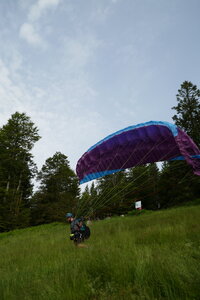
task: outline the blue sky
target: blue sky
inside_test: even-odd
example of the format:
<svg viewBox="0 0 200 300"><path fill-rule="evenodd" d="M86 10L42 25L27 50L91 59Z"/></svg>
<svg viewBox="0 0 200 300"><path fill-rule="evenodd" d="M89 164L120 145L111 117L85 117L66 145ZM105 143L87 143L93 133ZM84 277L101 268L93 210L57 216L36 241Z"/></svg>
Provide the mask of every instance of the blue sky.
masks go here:
<svg viewBox="0 0 200 300"><path fill-rule="evenodd" d="M87 149L101 139L113 132L131 125L152 120L172 121L173 112L170 108L176 104L176 93L181 84L185 79L191 81L200 87L200 40L199 36L200 24L199 12L200 8L199 0L58 0L7 0L0 3L0 126L6 123L8 119L15 111L26 112L38 127L42 138L35 146L33 150L35 161L40 168L47 158L59 151L67 155L71 166L74 170L79 158Z"/></svg>

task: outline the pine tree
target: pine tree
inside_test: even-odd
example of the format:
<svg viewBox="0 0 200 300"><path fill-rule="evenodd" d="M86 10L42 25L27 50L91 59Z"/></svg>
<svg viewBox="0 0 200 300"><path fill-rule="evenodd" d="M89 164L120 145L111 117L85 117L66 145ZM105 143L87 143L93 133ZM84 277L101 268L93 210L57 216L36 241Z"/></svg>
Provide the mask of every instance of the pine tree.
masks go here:
<svg viewBox="0 0 200 300"><path fill-rule="evenodd" d="M190 167L186 163L185 161L175 161L173 162L166 162L163 167L161 174L159 183L160 189L159 193L161 205L163 207L167 207L175 205L195 199L200 191L200 179L198 176L194 175ZM181 128L195 141L198 146L200 146L200 91L197 86L188 81L182 83L177 95L176 94L178 105L171 108L176 110L176 114L172 117L175 122L175 124Z"/></svg>
<svg viewBox="0 0 200 300"><path fill-rule="evenodd" d="M67 211L75 212L77 204L77 199L79 195L78 179L72 169L70 168L68 159L65 155L57 151L53 156L47 159L41 170L38 174L38 180L40 181L40 185L39 189L35 194L32 201L32 224L34 225L53 222L56 221L63 221L65 215Z"/></svg>
<svg viewBox="0 0 200 300"><path fill-rule="evenodd" d="M175 110L176 110L177 114L175 114L172 118L175 122L176 125L180 127L195 141L198 146L200 146L200 91L197 87L197 86L188 81L186 81L181 84L181 88L178 90L178 94L176 95L178 104L176 104L178 105L171 108Z"/></svg>
<svg viewBox="0 0 200 300"><path fill-rule="evenodd" d="M160 176L159 185L159 190L158 194L160 203L162 208L166 208L172 206L181 204L195 199L200 191L200 180L199 176L194 175L192 170L190 166L185 163L187 162L181 161L175 161L171 162L165 162L163 165ZM196 189L198 185L198 193Z"/></svg>
<svg viewBox="0 0 200 300"><path fill-rule="evenodd" d="M157 192L158 194L158 189L159 171L157 166L155 163L151 163L146 165L134 167L129 170L127 176L128 182L133 183L129 185L129 192L128 197L133 199L132 200L132 204L136 201L142 201L142 207L146 209L156 209L158 206L158 201L159 203Z"/></svg>
<svg viewBox="0 0 200 300"><path fill-rule="evenodd" d="M25 113L16 112L0 130L0 206L1 210L0 223L0 231L8 230L29 225L30 197L32 193L32 185L31 180L35 174L36 169L31 152L35 142L39 140L38 129Z"/></svg>
<svg viewBox="0 0 200 300"><path fill-rule="evenodd" d="M77 207L76 216L80 217L82 216L92 218L94 218L96 214L95 205L96 202L98 202L98 192L96 187L95 186L94 182L93 181L90 187L90 189L88 185L86 185L85 189L82 194L79 200L78 206Z"/></svg>

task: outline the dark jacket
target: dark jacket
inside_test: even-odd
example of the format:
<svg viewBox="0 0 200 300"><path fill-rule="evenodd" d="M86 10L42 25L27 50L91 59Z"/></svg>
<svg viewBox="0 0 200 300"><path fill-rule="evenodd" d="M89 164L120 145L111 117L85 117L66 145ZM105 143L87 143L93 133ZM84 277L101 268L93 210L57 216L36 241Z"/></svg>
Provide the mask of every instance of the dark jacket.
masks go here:
<svg viewBox="0 0 200 300"><path fill-rule="evenodd" d="M70 225L71 233L73 233L81 231L81 227L83 226L83 221L80 219L75 219L75 221L74 219Z"/></svg>

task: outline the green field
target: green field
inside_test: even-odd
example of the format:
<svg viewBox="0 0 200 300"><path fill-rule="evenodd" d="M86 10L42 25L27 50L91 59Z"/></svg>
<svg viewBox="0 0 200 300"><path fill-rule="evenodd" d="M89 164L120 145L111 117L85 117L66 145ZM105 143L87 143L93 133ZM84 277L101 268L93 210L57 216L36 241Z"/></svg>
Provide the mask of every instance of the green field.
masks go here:
<svg viewBox="0 0 200 300"><path fill-rule="evenodd" d="M200 206L196 205L143 214L139 216L119 217L96 222L91 225L92 234L90 240L87 241L88 248L81 249L74 246L69 239L69 230L68 225L56 223L0 234L0 300L21 299L75 300L80 299L84 300L95 299L171 299L200 299Z"/></svg>

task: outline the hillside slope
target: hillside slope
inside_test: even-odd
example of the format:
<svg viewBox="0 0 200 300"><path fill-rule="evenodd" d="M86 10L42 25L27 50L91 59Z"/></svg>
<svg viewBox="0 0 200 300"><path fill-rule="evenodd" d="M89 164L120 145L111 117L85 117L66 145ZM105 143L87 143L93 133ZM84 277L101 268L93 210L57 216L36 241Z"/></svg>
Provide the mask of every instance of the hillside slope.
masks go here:
<svg viewBox="0 0 200 300"><path fill-rule="evenodd" d="M58 300L65 299L71 300L86 299L171 299L200 299L200 216L200 205L196 206L184 207L163 211L153 212L139 216L122 218L118 217L96 222L91 225L92 236L87 242L88 248L77 249L69 239L69 230L68 225L56 223L0 234L0 299L4 300L17 299L54 299Z"/></svg>

